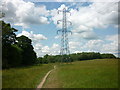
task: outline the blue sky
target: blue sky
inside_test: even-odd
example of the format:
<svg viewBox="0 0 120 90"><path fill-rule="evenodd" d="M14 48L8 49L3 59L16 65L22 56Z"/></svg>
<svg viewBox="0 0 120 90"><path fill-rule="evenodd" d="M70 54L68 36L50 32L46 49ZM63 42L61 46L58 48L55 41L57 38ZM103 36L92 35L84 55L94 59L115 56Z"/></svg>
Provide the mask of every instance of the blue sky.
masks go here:
<svg viewBox="0 0 120 90"><path fill-rule="evenodd" d="M61 10L64 8L68 9L71 13L71 16L67 16L67 20L71 21L73 26L69 29L71 30L73 34L69 36L69 41L70 49L71 53L84 52L91 51L103 53L112 53L117 56L118 44L118 27L117 20L118 16L117 3L111 2L112 3L92 2L64 2L26 2L22 0L7 0L6 3L5 7L3 10L4 13L6 13L6 17L3 19L7 22L11 23L14 28L18 29L17 36L19 36L24 35L29 37L33 42L34 50L36 51L38 58L39 56L43 56L46 54L55 55L60 53L60 35L57 35L57 30L61 28L61 24L59 25L56 24L57 20L61 19L62 15L63 14L57 14L57 10Z"/></svg>

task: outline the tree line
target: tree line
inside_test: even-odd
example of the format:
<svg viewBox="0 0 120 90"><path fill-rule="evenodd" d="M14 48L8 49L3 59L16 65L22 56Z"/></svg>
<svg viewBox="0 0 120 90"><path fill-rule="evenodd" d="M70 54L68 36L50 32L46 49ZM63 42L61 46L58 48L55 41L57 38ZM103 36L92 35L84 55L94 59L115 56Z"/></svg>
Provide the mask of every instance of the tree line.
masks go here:
<svg viewBox="0 0 120 90"><path fill-rule="evenodd" d="M98 52L99 53L93 52L88 52L76 53L68 55L60 56L62 55L49 55L47 54L43 57L39 57L37 58L36 54L32 45L32 40L25 36L16 37L16 36L15 32L19 31L14 28L13 29L9 23L5 23L4 21L0 21L1 24L2 22L2 67L3 69L6 68L16 67L32 65L37 64L45 64L59 62L69 62L85 60L97 59L112 58L117 58L112 54L101 54Z"/></svg>
<svg viewBox="0 0 120 90"><path fill-rule="evenodd" d="M81 53L76 53L68 55L69 58L70 56L70 60L71 62L76 61L90 60L95 59L107 59L108 57L108 59L112 58L116 58L116 56L113 56L115 55L109 53L101 54L98 52L83 52ZM39 57L37 60L38 63L45 64L49 63L62 62L66 62L65 59L60 58L63 56L59 55L54 55L56 56L46 54L44 57Z"/></svg>

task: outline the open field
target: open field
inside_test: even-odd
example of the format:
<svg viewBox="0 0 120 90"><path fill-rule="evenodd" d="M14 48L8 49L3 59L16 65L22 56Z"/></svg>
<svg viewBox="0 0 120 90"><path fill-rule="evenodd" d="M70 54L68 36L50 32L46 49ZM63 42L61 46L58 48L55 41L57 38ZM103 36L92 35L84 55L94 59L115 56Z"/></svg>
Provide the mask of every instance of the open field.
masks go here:
<svg viewBox="0 0 120 90"><path fill-rule="evenodd" d="M71 63L73 64L44 64L39 66L35 66L18 68L13 68L5 70L2 71L2 87L5 88L36 88L39 83L40 83L42 79L49 70L53 69L53 65L56 65L56 69L53 70L48 77L43 87L44 88L117 88L118 86L118 60L116 59L98 59L94 60L78 61Z"/></svg>
<svg viewBox="0 0 120 90"><path fill-rule="evenodd" d="M118 86L118 60L116 59L97 59L95 60L79 61L74 62L71 64L65 64L57 65L57 67L49 76L45 84L44 83L44 88L117 88Z"/></svg>
<svg viewBox="0 0 120 90"><path fill-rule="evenodd" d="M20 68L15 68L4 70L2 72L2 87L5 88L36 88L38 84L39 84L46 73L53 68L53 65L51 64L44 64L39 66L35 66Z"/></svg>

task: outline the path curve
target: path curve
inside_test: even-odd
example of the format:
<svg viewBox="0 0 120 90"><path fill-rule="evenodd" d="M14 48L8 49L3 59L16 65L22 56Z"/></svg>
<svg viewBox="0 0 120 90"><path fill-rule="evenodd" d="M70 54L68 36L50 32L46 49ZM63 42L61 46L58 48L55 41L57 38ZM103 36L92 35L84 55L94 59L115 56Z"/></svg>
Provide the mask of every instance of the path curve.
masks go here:
<svg viewBox="0 0 120 90"><path fill-rule="evenodd" d="M53 66L55 67L46 74L41 82L37 87L38 88L42 88L42 87L44 84L48 76L56 67L57 66Z"/></svg>

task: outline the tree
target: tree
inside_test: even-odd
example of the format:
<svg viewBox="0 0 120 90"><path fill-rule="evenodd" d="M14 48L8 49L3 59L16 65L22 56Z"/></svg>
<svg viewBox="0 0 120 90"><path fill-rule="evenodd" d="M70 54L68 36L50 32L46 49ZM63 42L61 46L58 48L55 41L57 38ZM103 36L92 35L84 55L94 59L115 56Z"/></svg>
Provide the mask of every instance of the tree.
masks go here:
<svg viewBox="0 0 120 90"><path fill-rule="evenodd" d="M55 57L54 56L50 56L50 54L47 58L48 62L51 63L55 63Z"/></svg>
<svg viewBox="0 0 120 90"><path fill-rule="evenodd" d="M107 54L101 54L101 56L103 59L106 58L116 58L113 54L109 54L105 53Z"/></svg>
<svg viewBox="0 0 120 90"><path fill-rule="evenodd" d="M16 36L15 32L16 32L18 31L14 28L12 28L10 24L6 24L4 21L0 21L1 24L2 22L2 65L3 63L2 67L5 68L15 67L23 65L31 65L35 63L36 61L36 54L33 49L33 47L31 43L32 42L30 38L29 40L29 38L25 36L17 37Z"/></svg>
<svg viewBox="0 0 120 90"><path fill-rule="evenodd" d="M22 65L31 65L35 63L37 59L36 53L35 53L33 49L34 49L32 45L31 44L32 41L30 41L32 40L27 37L22 35L23 36L17 37L18 44L17 42L17 45L23 50L22 55Z"/></svg>
<svg viewBox="0 0 120 90"><path fill-rule="evenodd" d="M43 64L43 59L44 58L41 57L37 58L37 62L35 63L39 64Z"/></svg>
<svg viewBox="0 0 120 90"><path fill-rule="evenodd" d="M15 62L10 61L10 57L11 59L10 53L12 52L11 49L13 50L12 47L13 49L12 45L16 43L16 37L15 33L17 30L13 28L12 28L10 24L6 24L4 21L0 21L1 24L2 22L2 63L3 63L2 67L4 68L8 68L12 65L9 64L9 61L11 64Z"/></svg>
<svg viewBox="0 0 120 90"><path fill-rule="evenodd" d="M77 54L71 54L70 57L71 57L73 61L78 61L78 57Z"/></svg>
<svg viewBox="0 0 120 90"><path fill-rule="evenodd" d="M50 55L46 54L43 59L43 63L48 64L49 63L48 58L48 56Z"/></svg>
<svg viewBox="0 0 120 90"><path fill-rule="evenodd" d="M19 47L16 45L11 45L11 47L9 49L10 52L11 50L11 54L9 51L8 55L8 59L9 57L8 63L9 67L16 67L21 66L22 60L22 52L23 50Z"/></svg>
<svg viewBox="0 0 120 90"><path fill-rule="evenodd" d="M16 43L16 36L15 32L17 32L17 30L13 28L12 28L10 24L6 24L4 21L0 21L2 22L2 45L4 46L14 44Z"/></svg>

